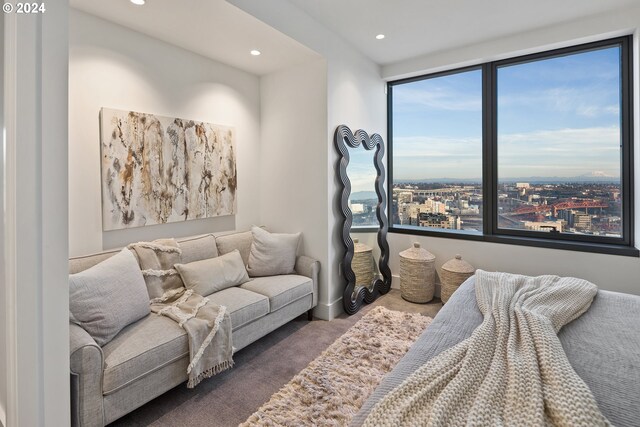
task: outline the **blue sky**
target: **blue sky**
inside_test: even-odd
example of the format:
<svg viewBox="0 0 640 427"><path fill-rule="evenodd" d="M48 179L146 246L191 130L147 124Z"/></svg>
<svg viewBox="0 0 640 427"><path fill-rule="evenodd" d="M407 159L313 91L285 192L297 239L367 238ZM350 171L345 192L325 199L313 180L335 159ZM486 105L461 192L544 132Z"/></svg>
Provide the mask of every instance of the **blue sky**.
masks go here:
<svg viewBox="0 0 640 427"><path fill-rule="evenodd" d="M375 192L375 180L377 176L377 172L374 166L374 157L375 149L371 150L367 150L361 144L356 148L349 148L349 154L350 158L347 167L347 175L349 178L351 185L351 194L362 191Z"/></svg>
<svg viewBox="0 0 640 427"><path fill-rule="evenodd" d="M572 177L597 173L618 177L620 173L620 134L619 123L620 89L619 64L620 48L615 47L498 68L498 158L499 178L542 176ZM482 120L481 101L481 70L471 71L393 86L394 179L449 178L480 178L482 170L481 155Z"/></svg>

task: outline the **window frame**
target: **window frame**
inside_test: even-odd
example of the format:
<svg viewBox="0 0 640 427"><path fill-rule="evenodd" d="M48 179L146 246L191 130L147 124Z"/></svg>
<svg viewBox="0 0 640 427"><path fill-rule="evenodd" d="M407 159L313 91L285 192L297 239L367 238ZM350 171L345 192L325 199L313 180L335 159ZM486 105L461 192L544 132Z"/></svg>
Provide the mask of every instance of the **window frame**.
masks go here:
<svg viewBox="0 0 640 427"><path fill-rule="evenodd" d="M389 221L389 233L418 235L520 245L639 257L640 253L634 246L633 131L633 92L632 35L623 36L520 56L387 82L387 92L388 190L387 194L389 210L393 205L393 87L398 85L475 70L482 69L482 181L483 203L483 233L477 233L461 230L441 230L407 226L400 226ZM497 71L499 67L526 63L600 49L619 45L621 53L621 110L620 114L621 152L622 233L621 238L560 233L551 235L545 232L502 228L498 228L497 199L498 190L497 91Z"/></svg>

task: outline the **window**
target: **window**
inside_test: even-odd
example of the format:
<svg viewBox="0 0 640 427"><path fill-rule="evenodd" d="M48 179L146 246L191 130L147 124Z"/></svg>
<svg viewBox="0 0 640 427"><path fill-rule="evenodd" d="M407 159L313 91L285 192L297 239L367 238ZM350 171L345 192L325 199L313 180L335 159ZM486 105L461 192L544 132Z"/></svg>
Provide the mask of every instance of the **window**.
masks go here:
<svg viewBox="0 0 640 427"><path fill-rule="evenodd" d="M391 212L392 216L391 223L408 228L431 228L466 231L481 234L483 229L482 196L482 70L478 68L416 80L393 87L393 176Z"/></svg>
<svg viewBox="0 0 640 427"><path fill-rule="evenodd" d="M480 66L391 82L388 86L389 135L390 231L632 255L637 256L632 239L632 134L630 36L484 64Z"/></svg>

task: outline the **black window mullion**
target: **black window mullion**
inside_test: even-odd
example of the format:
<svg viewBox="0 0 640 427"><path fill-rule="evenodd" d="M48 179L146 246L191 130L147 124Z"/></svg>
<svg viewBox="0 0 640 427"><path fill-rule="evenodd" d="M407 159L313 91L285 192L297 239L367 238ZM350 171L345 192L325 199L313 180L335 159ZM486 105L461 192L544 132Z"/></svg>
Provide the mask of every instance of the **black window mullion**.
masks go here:
<svg viewBox="0 0 640 427"><path fill-rule="evenodd" d="M633 84L632 63L631 58L633 57L631 36L627 36L621 40L621 83L621 100L622 106L621 117L622 157L621 161L622 169L622 189L623 205L622 209L623 219L623 238L625 243L632 246L634 243L634 217L634 192L633 188L634 184L633 169L633 107L632 102Z"/></svg>
<svg viewBox="0 0 640 427"><path fill-rule="evenodd" d="M387 191L387 219L391 228L393 225L393 216L394 214L393 197L393 123L392 116L393 118L393 96L392 98L393 90L393 85L388 82L386 86L387 96L387 154L387 183L386 187Z"/></svg>
<svg viewBox="0 0 640 427"><path fill-rule="evenodd" d="M494 90L494 81L492 65L489 63L483 65L482 71L483 75L482 101L483 107L482 117L483 123L483 175L482 179L483 197L483 233L486 235L491 235L495 233L494 220L496 216L495 199L495 190L496 186L494 180L495 175L494 166L494 148L495 146L493 126L494 114L493 96Z"/></svg>

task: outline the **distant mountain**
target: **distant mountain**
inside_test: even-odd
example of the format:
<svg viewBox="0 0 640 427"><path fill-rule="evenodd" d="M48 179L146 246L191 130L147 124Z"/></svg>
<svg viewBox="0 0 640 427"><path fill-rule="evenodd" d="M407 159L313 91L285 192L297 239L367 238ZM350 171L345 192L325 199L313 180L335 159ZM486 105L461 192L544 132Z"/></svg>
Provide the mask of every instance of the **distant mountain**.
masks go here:
<svg viewBox="0 0 640 427"><path fill-rule="evenodd" d="M620 177L608 175L601 171L594 171L594 172L578 176L570 177L553 177L535 176L507 178L499 179L499 183L522 182L534 184L539 183L586 183L593 182L597 183L602 182L620 182ZM457 184L480 184L481 178L471 178L467 179L453 178L426 178L424 179L395 179L394 183L410 184L411 183L434 183Z"/></svg>
<svg viewBox="0 0 640 427"><path fill-rule="evenodd" d="M353 201L364 200L377 199L377 195L375 191L359 191L351 194L350 199L353 203Z"/></svg>
<svg viewBox="0 0 640 427"><path fill-rule="evenodd" d="M610 176L605 174L599 175L591 173L578 176L570 177L539 177L541 176L525 177L499 179L499 182L503 183L516 182L539 183L582 183L617 182L621 181L619 177Z"/></svg>
<svg viewBox="0 0 640 427"><path fill-rule="evenodd" d="M447 183L451 184L455 183L468 184L479 184L482 180L479 178L472 178L468 179L454 178L425 178L423 179L394 179L394 183Z"/></svg>
<svg viewBox="0 0 640 427"><path fill-rule="evenodd" d="M611 175L607 174L603 171L593 171L593 172L581 175L580 176L580 177L591 178L604 178L619 179Z"/></svg>

